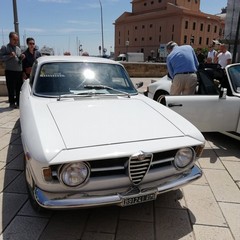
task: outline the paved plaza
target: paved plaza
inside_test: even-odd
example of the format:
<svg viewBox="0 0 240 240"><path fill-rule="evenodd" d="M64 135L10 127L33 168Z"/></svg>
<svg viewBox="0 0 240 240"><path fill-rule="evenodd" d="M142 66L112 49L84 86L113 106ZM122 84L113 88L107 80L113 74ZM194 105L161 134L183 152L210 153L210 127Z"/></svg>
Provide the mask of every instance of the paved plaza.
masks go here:
<svg viewBox="0 0 240 240"><path fill-rule="evenodd" d="M240 240L240 142L219 133L205 133L206 145L202 156L198 162L204 173L201 179L179 190L160 195L156 201L124 208L116 207L109 207L67 211L47 211L40 214L34 211L29 203L24 176L24 169L23 152L20 135L19 109L9 109L6 97L0 97L0 203L1 212L0 223L0 239L19 240L124 240L176 240L180 239L189 240ZM151 132L151 124L148 128Z"/></svg>

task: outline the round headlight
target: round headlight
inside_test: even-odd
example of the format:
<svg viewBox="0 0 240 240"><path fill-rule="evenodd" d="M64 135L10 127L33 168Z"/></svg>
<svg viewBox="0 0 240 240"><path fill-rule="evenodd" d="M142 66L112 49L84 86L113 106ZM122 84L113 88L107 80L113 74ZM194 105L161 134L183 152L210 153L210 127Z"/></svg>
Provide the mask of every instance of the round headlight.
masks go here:
<svg viewBox="0 0 240 240"><path fill-rule="evenodd" d="M193 149L191 148L185 148L178 150L178 151L175 156L174 162L176 167L179 168L184 168L188 165L193 161L195 157L195 153Z"/></svg>
<svg viewBox="0 0 240 240"><path fill-rule="evenodd" d="M66 185L71 187L75 187L80 185L84 183L88 178L90 173L90 170L87 164L80 162L81 163L76 163L64 165L61 169L60 174L60 178L62 182Z"/></svg>

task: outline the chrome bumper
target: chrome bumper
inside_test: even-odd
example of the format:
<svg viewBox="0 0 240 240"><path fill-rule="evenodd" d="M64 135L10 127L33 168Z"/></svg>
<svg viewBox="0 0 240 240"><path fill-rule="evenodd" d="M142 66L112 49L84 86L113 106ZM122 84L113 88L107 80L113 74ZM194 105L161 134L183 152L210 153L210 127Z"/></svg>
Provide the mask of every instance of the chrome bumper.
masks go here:
<svg viewBox="0 0 240 240"><path fill-rule="evenodd" d="M80 198L78 193L70 195L66 194L61 197L52 198L48 197L49 193L44 191L37 187L35 187L34 191L34 195L35 199L40 206L44 208L51 209L62 209L81 208L94 207L98 206L115 205L119 205L121 206L123 202L126 195L121 195L121 193L113 195L105 196L81 196ZM135 193L126 196L128 197L135 197L148 194L156 194L156 195L173 190L178 189L187 184L193 181L199 179L202 175L202 170L195 165L188 174L184 175L177 179L175 179L157 187L149 189L141 189L141 192L137 194ZM54 196L54 193L51 194Z"/></svg>

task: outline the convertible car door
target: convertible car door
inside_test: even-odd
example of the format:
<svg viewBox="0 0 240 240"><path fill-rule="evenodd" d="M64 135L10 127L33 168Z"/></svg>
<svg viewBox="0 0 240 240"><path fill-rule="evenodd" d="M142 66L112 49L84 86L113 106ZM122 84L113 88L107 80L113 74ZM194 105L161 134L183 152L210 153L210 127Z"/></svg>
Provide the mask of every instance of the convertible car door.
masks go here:
<svg viewBox="0 0 240 240"><path fill-rule="evenodd" d="M190 95L185 96L165 96L165 105L181 115L187 119L196 126L199 130L203 132L224 131L229 131L240 132L240 124L239 120L240 112L240 98L236 97L231 97L221 98L217 95Z"/></svg>

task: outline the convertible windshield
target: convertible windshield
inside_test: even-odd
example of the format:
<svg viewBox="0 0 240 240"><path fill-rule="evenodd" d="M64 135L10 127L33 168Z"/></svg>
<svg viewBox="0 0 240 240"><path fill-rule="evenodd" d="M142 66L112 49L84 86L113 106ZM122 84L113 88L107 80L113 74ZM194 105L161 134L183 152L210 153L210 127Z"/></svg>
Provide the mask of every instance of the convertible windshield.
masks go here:
<svg viewBox="0 0 240 240"><path fill-rule="evenodd" d="M234 65L228 68L228 72L230 77L231 82L235 92L240 93L240 65Z"/></svg>
<svg viewBox="0 0 240 240"><path fill-rule="evenodd" d="M37 78L35 86L35 94L43 96L60 96L58 95L73 96L73 95L80 96L89 95L90 93L99 94L112 94L116 95L127 94L134 94L138 93L123 67L117 64L96 63L90 62L53 62L42 65Z"/></svg>

